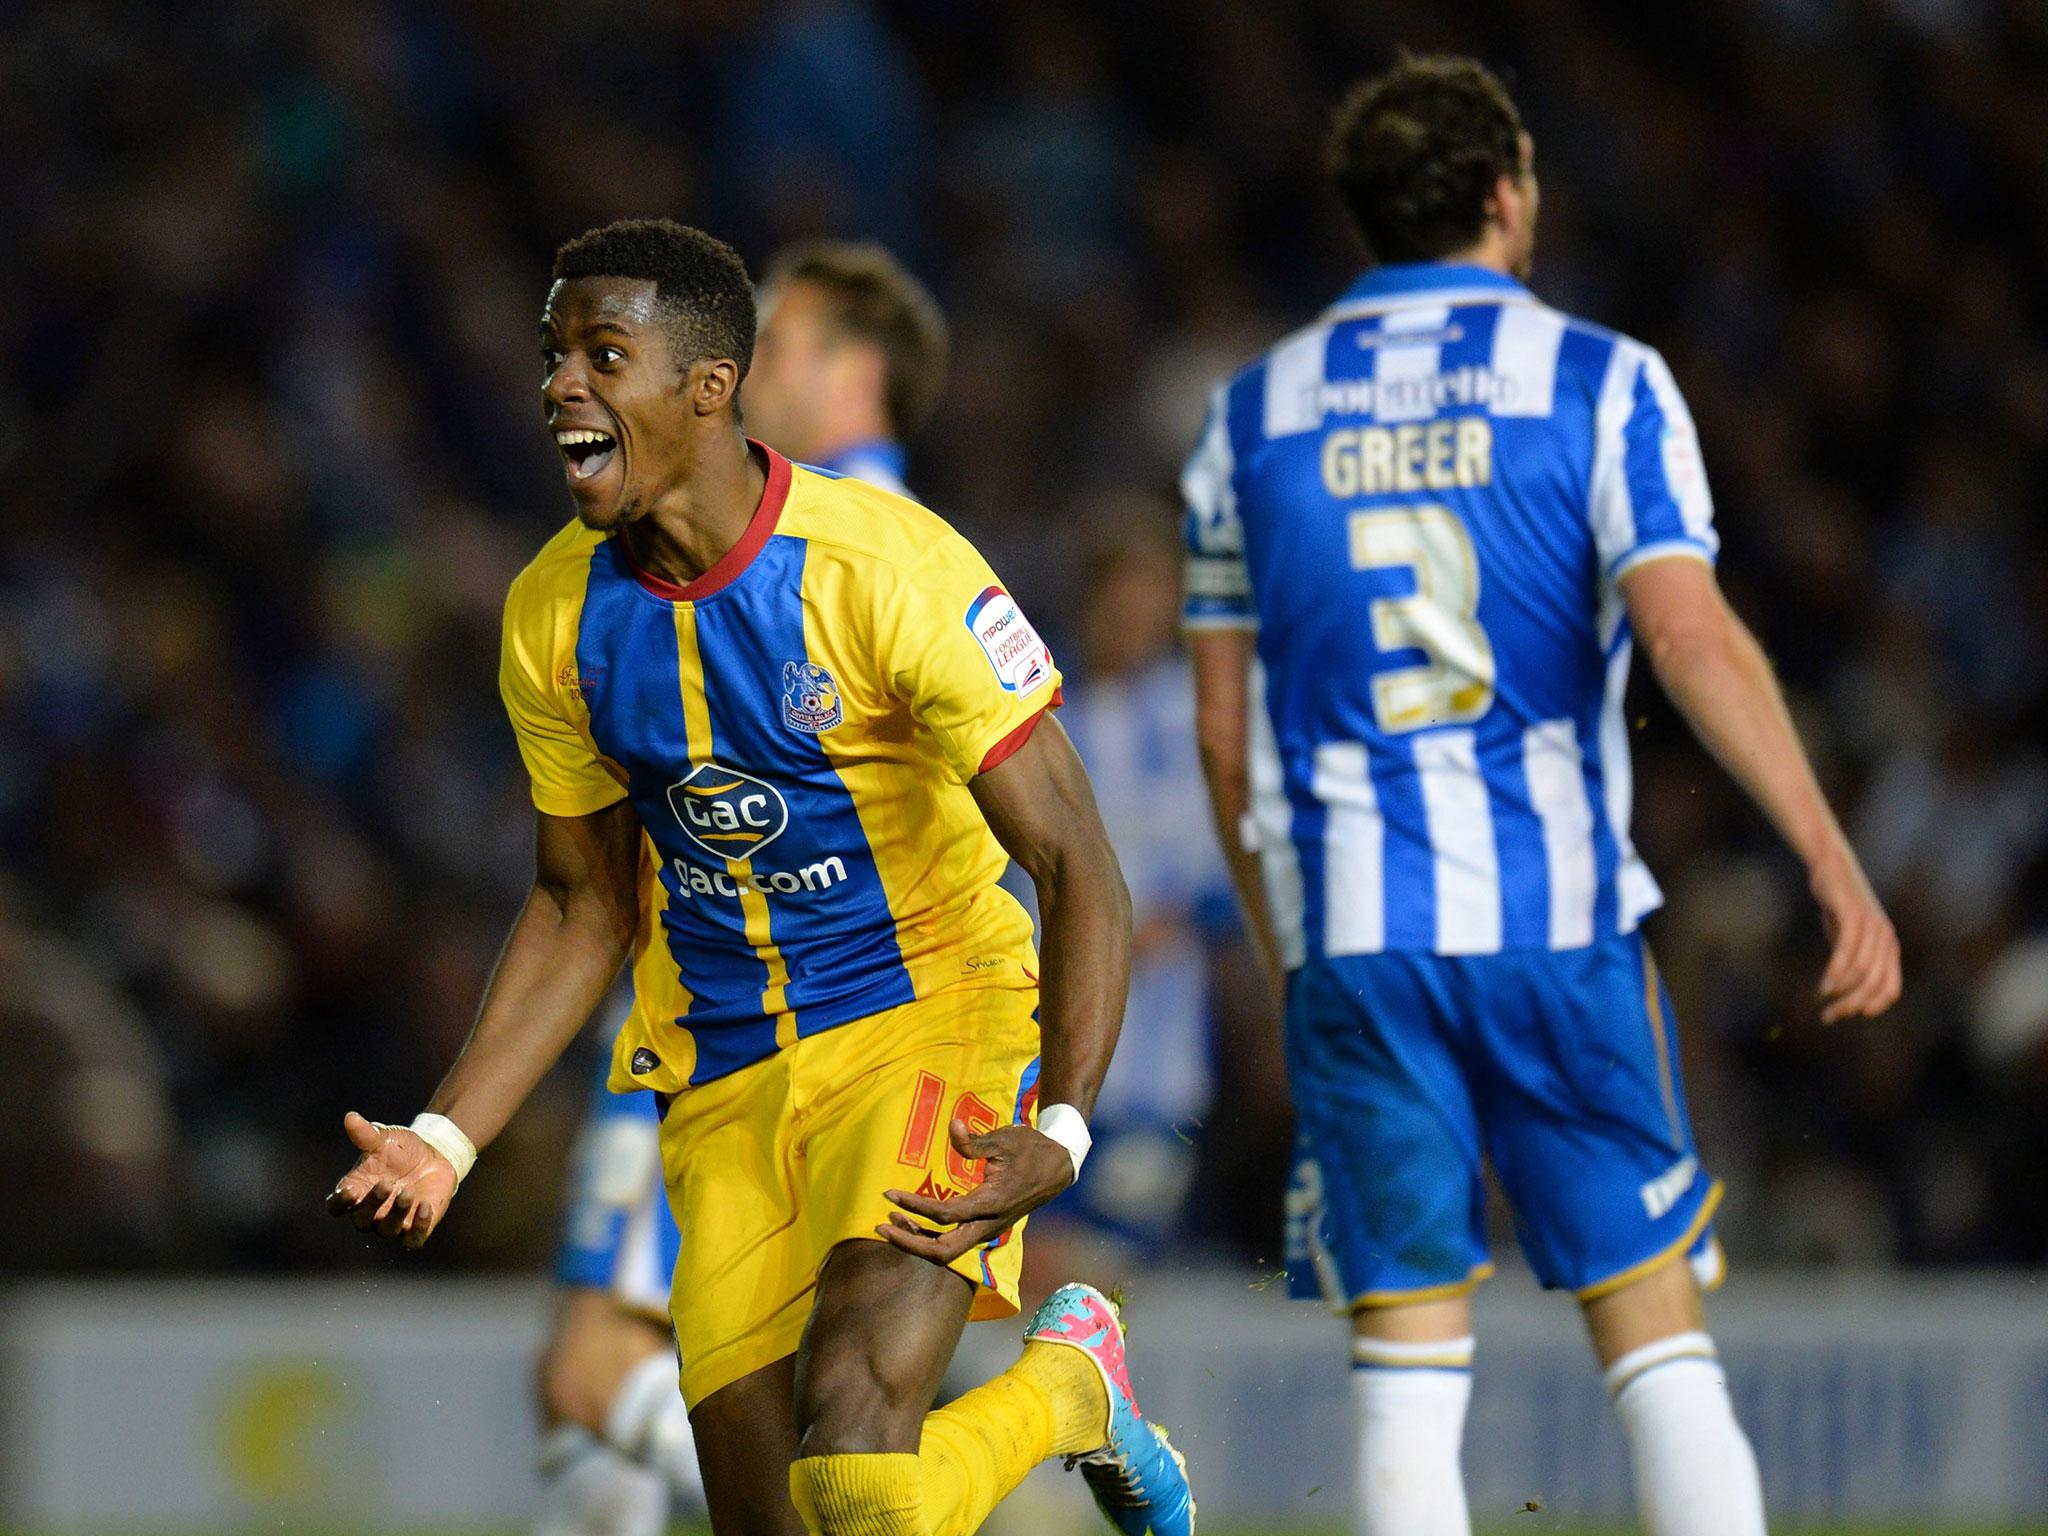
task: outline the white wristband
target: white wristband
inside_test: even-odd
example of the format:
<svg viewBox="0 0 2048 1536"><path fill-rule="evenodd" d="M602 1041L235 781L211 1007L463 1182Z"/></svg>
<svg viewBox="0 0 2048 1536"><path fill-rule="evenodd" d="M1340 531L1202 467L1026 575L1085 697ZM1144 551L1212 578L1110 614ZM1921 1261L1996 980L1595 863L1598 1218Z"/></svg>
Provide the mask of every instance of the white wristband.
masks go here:
<svg viewBox="0 0 2048 1536"><path fill-rule="evenodd" d="M1093 1142L1085 1118L1077 1108L1064 1102L1039 1108L1036 1127L1040 1133L1056 1141L1070 1154L1076 1179Z"/></svg>
<svg viewBox="0 0 2048 1536"><path fill-rule="evenodd" d="M458 1187L473 1166L478 1156L477 1149L466 1134L450 1118L434 1113L418 1114L408 1128L432 1149L446 1159L454 1169Z"/></svg>

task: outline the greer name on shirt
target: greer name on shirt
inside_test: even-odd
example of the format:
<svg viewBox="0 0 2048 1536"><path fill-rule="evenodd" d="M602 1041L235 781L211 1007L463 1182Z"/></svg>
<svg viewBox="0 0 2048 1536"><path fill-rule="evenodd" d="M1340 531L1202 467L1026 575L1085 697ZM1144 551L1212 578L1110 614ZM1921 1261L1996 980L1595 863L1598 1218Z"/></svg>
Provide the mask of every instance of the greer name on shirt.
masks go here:
<svg viewBox="0 0 2048 1536"><path fill-rule="evenodd" d="M1437 491L1484 486L1492 483L1493 433L1488 418L1478 415L1390 426L1339 427L1324 436L1320 458L1325 487L1333 497L1347 498L1393 492Z"/></svg>

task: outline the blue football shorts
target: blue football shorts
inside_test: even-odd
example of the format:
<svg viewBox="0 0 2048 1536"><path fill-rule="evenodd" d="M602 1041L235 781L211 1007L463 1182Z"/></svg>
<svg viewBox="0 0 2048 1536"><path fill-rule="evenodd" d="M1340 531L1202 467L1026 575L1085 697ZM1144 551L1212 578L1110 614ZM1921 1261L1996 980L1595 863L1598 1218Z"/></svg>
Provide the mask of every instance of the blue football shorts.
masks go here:
<svg viewBox="0 0 2048 1536"><path fill-rule="evenodd" d="M1297 1160L1287 1199L1287 1263L1293 1295L1327 1300L1338 1311L1461 1295L1490 1272L1482 1162L1490 1160L1513 1211L1521 1245L1541 1283L1590 1300L1684 1254L1707 1285L1718 1281L1722 1260L1709 1226L1722 1189L1700 1166L1685 1108L1671 1006L1641 935L1630 934L1579 949L1452 957L1402 951L1311 960L1289 976L1285 1033L1298 1128Z"/></svg>
<svg viewBox="0 0 2048 1536"><path fill-rule="evenodd" d="M668 1327L670 1290L681 1239L663 1182L657 1103L651 1091L613 1094L606 1087L610 1052L600 1053L590 1108L572 1156L570 1177L554 1274L559 1284L610 1291L623 1306Z"/></svg>

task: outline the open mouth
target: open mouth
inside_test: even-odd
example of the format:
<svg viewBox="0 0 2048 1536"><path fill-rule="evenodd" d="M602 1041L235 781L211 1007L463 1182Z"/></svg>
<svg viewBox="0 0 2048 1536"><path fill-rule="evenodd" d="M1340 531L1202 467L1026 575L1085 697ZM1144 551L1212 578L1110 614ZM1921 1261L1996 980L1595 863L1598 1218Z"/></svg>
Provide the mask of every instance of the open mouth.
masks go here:
<svg viewBox="0 0 2048 1536"><path fill-rule="evenodd" d="M566 461L571 481L585 481L597 475L612 461L617 449L616 440L608 434L594 429L565 429L555 432L555 440Z"/></svg>

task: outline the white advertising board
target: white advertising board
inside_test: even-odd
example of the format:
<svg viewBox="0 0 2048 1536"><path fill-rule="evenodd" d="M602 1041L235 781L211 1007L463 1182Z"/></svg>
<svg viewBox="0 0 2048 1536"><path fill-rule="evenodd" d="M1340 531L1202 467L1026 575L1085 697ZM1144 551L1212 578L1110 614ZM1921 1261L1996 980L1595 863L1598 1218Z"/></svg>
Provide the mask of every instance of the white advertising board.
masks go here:
<svg viewBox="0 0 2048 1536"><path fill-rule="evenodd" d="M338 1283L48 1285L15 1290L0 1308L0 1523L41 1531L353 1530L364 1532L519 1528L532 1509L532 1380L547 1304L543 1286L377 1279ZM1780 1521L2048 1521L2048 1295L2034 1279L1836 1282L1738 1274L1711 1314ZM1352 1456L1345 1325L1323 1312L1226 1278L1160 1278L1132 1286L1133 1361L1144 1401L1191 1457L1205 1515L1233 1523L1345 1524ZM1626 1460L1570 1304L1503 1278L1480 1292L1478 1377L1465 1452L1475 1518L1491 1524L1535 1501L1557 1518L1628 1519ZM1014 1357L1013 1328L971 1328L959 1378L970 1381ZM1052 1536L1061 1510L1087 1511L1070 1478L1033 1479L1037 1536Z"/></svg>

